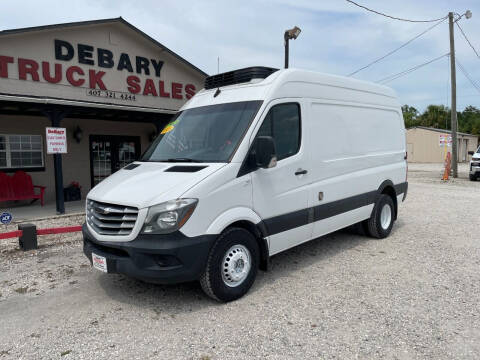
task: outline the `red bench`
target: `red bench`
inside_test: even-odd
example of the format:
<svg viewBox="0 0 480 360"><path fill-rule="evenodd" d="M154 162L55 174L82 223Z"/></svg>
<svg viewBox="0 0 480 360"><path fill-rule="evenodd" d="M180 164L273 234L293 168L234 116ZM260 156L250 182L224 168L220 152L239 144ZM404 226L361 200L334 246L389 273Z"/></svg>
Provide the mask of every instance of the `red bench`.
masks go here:
<svg viewBox="0 0 480 360"><path fill-rule="evenodd" d="M44 204L44 198L45 186L33 185L31 176L22 171L18 171L11 177L6 174L7 173L0 172L0 202L33 199L32 203L37 200L40 199L42 207ZM35 193L36 187L41 192Z"/></svg>

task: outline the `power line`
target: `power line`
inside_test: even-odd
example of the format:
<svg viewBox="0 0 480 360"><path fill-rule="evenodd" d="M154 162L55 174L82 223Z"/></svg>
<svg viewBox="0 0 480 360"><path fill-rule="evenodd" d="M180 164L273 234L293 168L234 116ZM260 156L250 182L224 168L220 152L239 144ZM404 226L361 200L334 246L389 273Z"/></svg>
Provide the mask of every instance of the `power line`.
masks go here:
<svg viewBox="0 0 480 360"><path fill-rule="evenodd" d="M458 66L467 79L468 79L477 90L480 91L480 86L472 77L458 59L459 58L456 58L456 62Z"/></svg>
<svg viewBox="0 0 480 360"><path fill-rule="evenodd" d="M426 33L445 21L446 17L432 26L425 30L397 48L389 52L383 56L362 67L359 69L347 75L348 76L352 76L361 71L382 60L396 52L409 44Z"/></svg>
<svg viewBox="0 0 480 360"><path fill-rule="evenodd" d="M480 85L475 81L464 67L456 57L456 62L459 68L464 75L471 83L478 92L480 92Z"/></svg>
<svg viewBox="0 0 480 360"><path fill-rule="evenodd" d="M386 77L377 81L376 82L384 84L397 79L398 78L408 74L417 70L427 65L439 60L444 57L449 55L449 53L443 55L426 62L415 66L406 70Z"/></svg>
<svg viewBox="0 0 480 360"><path fill-rule="evenodd" d="M461 32L463 36L469 45L475 53L478 58L480 58L480 56L476 49L474 47L471 43L463 30L460 26L458 22L455 22L455 23Z"/></svg>
<svg viewBox="0 0 480 360"><path fill-rule="evenodd" d="M407 19L396 17L368 8L365 6L359 4L351 0L345 0L348 2L354 5L364 9L370 12L389 18L396 20L409 22L418 23L436 22L437 21L447 19L448 15L441 18L428 20L415 20Z"/></svg>
<svg viewBox="0 0 480 360"><path fill-rule="evenodd" d="M376 82L384 84L415 71L425 66L441 59L444 57L449 55L449 53L448 53L438 57L421 64L415 66L411 68L395 74L386 77L377 81Z"/></svg>

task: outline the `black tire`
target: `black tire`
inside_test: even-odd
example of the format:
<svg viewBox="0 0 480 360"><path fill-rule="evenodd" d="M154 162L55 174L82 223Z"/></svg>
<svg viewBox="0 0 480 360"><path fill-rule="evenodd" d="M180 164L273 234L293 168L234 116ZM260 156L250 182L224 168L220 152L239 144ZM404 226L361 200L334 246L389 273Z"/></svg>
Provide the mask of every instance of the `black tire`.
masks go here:
<svg viewBox="0 0 480 360"><path fill-rule="evenodd" d="M469 173L469 177L470 181L475 181L476 179L476 175L470 174Z"/></svg>
<svg viewBox="0 0 480 360"><path fill-rule="evenodd" d="M366 233L372 237L380 239L386 238L390 233L392 229L395 217L395 209L393 201L391 197L382 193L378 199L374 207L371 217L362 224ZM386 206L390 206L390 222L387 227L383 227L381 221L381 217L382 209Z"/></svg>
<svg viewBox="0 0 480 360"><path fill-rule="evenodd" d="M256 238L248 231L242 228L233 227L227 229L220 235L210 251L205 271L200 279L200 283L203 290L209 297L221 302L227 302L235 300L246 294L254 282L258 271L259 259L259 248ZM250 270L242 282L235 286L227 286L223 280L222 271L226 271L223 267L223 260L226 255L228 250L237 245L242 246L248 250L250 254Z"/></svg>

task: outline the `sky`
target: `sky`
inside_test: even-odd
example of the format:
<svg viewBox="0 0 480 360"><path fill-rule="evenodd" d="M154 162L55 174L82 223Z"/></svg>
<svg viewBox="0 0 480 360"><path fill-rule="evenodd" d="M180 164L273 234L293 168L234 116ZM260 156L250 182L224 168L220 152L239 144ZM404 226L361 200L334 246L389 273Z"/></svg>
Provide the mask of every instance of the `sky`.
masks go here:
<svg viewBox="0 0 480 360"><path fill-rule="evenodd" d="M148 0L72 0L64 1L42 0L0 0L0 30L122 16L126 20L209 74L217 74L217 58L220 59L220 72L251 66L284 67L283 31L297 25L303 30L298 39L290 42L290 67L299 68L340 75L347 75L396 48L430 27L434 23L412 23L394 20L368 12L343 0L184 0L180 1ZM475 48L480 52L480 0L355 0L360 4L397 17L420 20L441 18L451 11L461 14L470 9L473 14L471 19L462 18L459 23ZM396 91L402 104L413 106L422 111L430 104L451 105L450 92L450 66L447 56L433 63L387 84ZM449 52L448 21L445 21L401 50L354 76L360 80L376 81L420 64ZM466 42L456 26L455 29L456 56L474 80L480 83L480 60ZM480 107L480 92L457 69L457 109L462 110L469 105Z"/></svg>

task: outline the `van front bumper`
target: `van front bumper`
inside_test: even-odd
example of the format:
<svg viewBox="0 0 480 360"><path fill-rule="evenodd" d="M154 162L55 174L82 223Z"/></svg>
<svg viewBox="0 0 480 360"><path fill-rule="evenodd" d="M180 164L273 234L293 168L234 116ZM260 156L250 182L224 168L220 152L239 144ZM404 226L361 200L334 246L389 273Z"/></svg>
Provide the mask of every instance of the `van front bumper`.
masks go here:
<svg viewBox="0 0 480 360"><path fill-rule="evenodd" d="M470 175L479 176L480 176L480 165L478 166L474 166L472 163L470 166Z"/></svg>
<svg viewBox="0 0 480 360"><path fill-rule="evenodd" d="M106 258L108 273L120 273L147 282L165 284L192 281L199 279L205 268L211 247L216 239L216 235L207 235L195 237L187 237L179 231L166 235L141 234L132 241L124 242L108 242L96 240L85 224L82 228L84 242L83 251L92 264L92 253Z"/></svg>

